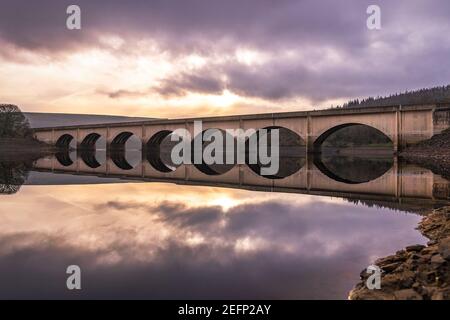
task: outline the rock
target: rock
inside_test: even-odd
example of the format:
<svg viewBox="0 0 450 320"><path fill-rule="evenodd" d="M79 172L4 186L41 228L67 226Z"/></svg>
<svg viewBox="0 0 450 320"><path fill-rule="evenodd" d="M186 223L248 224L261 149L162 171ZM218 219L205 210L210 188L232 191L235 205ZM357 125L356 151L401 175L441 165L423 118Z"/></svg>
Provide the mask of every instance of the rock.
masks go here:
<svg viewBox="0 0 450 320"><path fill-rule="evenodd" d="M433 254L437 252L437 247L436 245L432 245L430 246L429 246L425 248L421 251L421 254L425 255L429 254Z"/></svg>
<svg viewBox="0 0 450 320"><path fill-rule="evenodd" d="M393 263L392 263L382 266L382 270L386 272L390 272L394 270L401 265L401 262L395 262Z"/></svg>
<svg viewBox="0 0 450 320"><path fill-rule="evenodd" d="M429 262L432 256L431 254L424 254L426 255L422 255L419 260L419 263L425 263Z"/></svg>
<svg viewBox="0 0 450 320"><path fill-rule="evenodd" d="M448 237L446 238L441 240L438 247L438 250L443 259L450 261L450 237Z"/></svg>
<svg viewBox="0 0 450 320"><path fill-rule="evenodd" d="M440 265L444 263L445 263L445 261L443 257L441 255L437 254L432 257L430 262L433 264Z"/></svg>
<svg viewBox="0 0 450 320"><path fill-rule="evenodd" d="M421 285L417 282L415 282L412 286L413 289L418 290L419 290L420 287L421 289Z"/></svg>
<svg viewBox="0 0 450 320"><path fill-rule="evenodd" d="M400 273L405 271L404 265L403 264L399 264L401 265L399 266L395 269L395 272L399 272Z"/></svg>
<svg viewBox="0 0 450 320"><path fill-rule="evenodd" d="M394 295L397 300L423 300L423 297L414 290L412 289L402 289L404 290L399 290L394 292Z"/></svg>
<svg viewBox="0 0 450 320"><path fill-rule="evenodd" d="M397 251L395 255L391 255L386 257L377 259L375 262L384 272L381 279L381 290L369 290L365 285L365 280L368 275L364 272L361 276L361 280L354 288L349 297L351 299L382 299L415 300L431 299L436 300L450 299L450 254L450 206L436 209L424 217L418 228L422 234L430 239L427 247L417 244L409 246L402 250Z"/></svg>
<svg viewBox="0 0 450 320"><path fill-rule="evenodd" d="M364 269L360 272L360 276L359 274L361 280L363 280L367 278L368 278L367 270L365 269Z"/></svg>
<svg viewBox="0 0 450 320"><path fill-rule="evenodd" d="M412 245L408 246L405 248L406 252L419 252L426 247L424 245L416 244L417 245Z"/></svg>
<svg viewBox="0 0 450 320"><path fill-rule="evenodd" d="M403 277L401 281L401 287L404 288L411 288L413 285L415 280L414 277Z"/></svg>
<svg viewBox="0 0 450 320"><path fill-rule="evenodd" d="M425 272L420 272L417 276L418 279L425 283L429 284L433 283L433 285L436 281L436 272L434 271L423 271Z"/></svg>
<svg viewBox="0 0 450 320"><path fill-rule="evenodd" d="M382 289L387 288L398 288L400 285L401 279L399 275L397 274L388 274L381 278L381 285Z"/></svg>
<svg viewBox="0 0 450 320"><path fill-rule="evenodd" d="M431 297L431 300L445 300L444 292L436 290Z"/></svg>
<svg viewBox="0 0 450 320"><path fill-rule="evenodd" d="M422 293L427 299L431 299L431 298L435 293L438 289L436 286L426 286L422 288Z"/></svg>
<svg viewBox="0 0 450 320"><path fill-rule="evenodd" d="M357 290L355 289L350 292L349 296L349 300L391 300L395 299L393 294L386 293L379 290Z"/></svg>
<svg viewBox="0 0 450 320"><path fill-rule="evenodd" d="M382 267L382 266L397 262L405 260L404 259L404 258L397 255L391 255L386 257L378 259L375 261L375 265Z"/></svg>
<svg viewBox="0 0 450 320"><path fill-rule="evenodd" d="M416 259L412 257L411 257L407 259L405 263L408 267L408 268L412 270L416 270L418 266L418 262L419 263L418 259Z"/></svg>
<svg viewBox="0 0 450 320"><path fill-rule="evenodd" d="M419 255L415 253L411 253L410 256L410 258L414 260L417 260L421 257Z"/></svg>

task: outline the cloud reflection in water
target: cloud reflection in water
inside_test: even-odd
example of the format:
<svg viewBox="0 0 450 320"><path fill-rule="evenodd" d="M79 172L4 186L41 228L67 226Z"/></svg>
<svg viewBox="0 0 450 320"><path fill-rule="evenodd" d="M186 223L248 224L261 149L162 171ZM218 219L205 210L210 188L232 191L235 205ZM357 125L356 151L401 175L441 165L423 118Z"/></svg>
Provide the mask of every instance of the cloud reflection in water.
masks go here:
<svg viewBox="0 0 450 320"><path fill-rule="evenodd" d="M47 298L244 298L344 298L357 280L359 272L377 257L387 255L406 245L424 241L419 233L413 230L420 218L414 215L351 204L342 200L302 195L272 194L204 187L173 186L153 183L117 185L26 187L12 199L3 199L0 229L0 298L32 297ZM65 289L65 268L71 264L78 264L82 269L82 291L77 294Z"/></svg>

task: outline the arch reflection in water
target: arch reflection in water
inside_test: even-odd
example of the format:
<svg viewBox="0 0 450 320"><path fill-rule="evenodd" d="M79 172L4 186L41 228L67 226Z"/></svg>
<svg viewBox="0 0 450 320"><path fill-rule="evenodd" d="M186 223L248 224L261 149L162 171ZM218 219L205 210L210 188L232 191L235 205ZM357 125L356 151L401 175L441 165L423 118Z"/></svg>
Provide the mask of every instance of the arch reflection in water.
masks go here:
<svg viewBox="0 0 450 320"><path fill-rule="evenodd" d="M133 169L133 167L127 160L125 156L125 152L124 151L122 152L118 151L110 154L111 159L115 165L119 168L123 170L129 170Z"/></svg>
<svg viewBox="0 0 450 320"><path fill-rule="evenodd" d="M81 153L81 157L84 163L89 167L94 169L99 167L102 165L97 159L95 150L82 150Z"/></svg>
<svg viewBox="0 0 450 320"><path fill-rule="evenodd" d="M193 138L191 147L192 151L191 161L198 170L207 175L221 175L231 170L235 166L236 160L236 139L229 133L221 129L207 129ZM227 164L227 154L226 141L234 141L234 158L231 164ZM206 149L206 153L211 154L214 159L219 159L220 163L208 163L204 158L204 153ZM196 144L201 145L200 151L195 148ZM196 163L195 159L201 159L201 163ZM212 143L214 143L217 148L212 148ZM201 152L201 154L196 154L196 152ZM211 148L211 152L207 151Z"/></svg>
<svg viewBox="0 0 450 320"><path fill-rule="evenodd" d="M96 133L91 133L85 137L80 145L80 156L84 163L90 168L95 169L101 166L106 160L106 140L100 134Z"/></svg>
<svg viewBox="0 0 450 320"><path fill-rule="evenodd" d="M55 154L55 157L59 163L60 164L65 167L68 167L74 164L76 160L76 151L67 149L68 150L63 150Z"/></svg>
<svg viewBox="0 0 450 320"><path fill-rule="evenodd" d="M175 141L171 141L171 139L173 132L169 130L163 130L158 132L151 137L147 143L146 148L146 158L152 167L157 170L164 173L175 171L178 165L174 164L171 158L171 154L172 148L179 142Z"/></svg>
<svg viewBox="0 0 450 320"><path fill-rule="evenodd" d="M314 157L314 165L324 174L333 180L349 184L358 184L368 182L376 179L382 176L391 169L394 164L393 158L381 157L377 158L360 156L335 156Z"/></svg>
<svg viewBox="0 0 450 320"><path fill-rule="evenodd" d="M326 174L315 166L313 157L308 157L307 167L290 177L276 180L256 178L254 173L248 166L242 165L239 170L230 175L217 175L211 178L200 173L194 168L180 168L175 176L169 176L155 170L145 170L145 166L150 164L143 164L142 170L132 170L128 172L118 170L113 166L103 166L94 173L99 182L112 183L135 181L158 182L164 182L187 185L200 185L229 188L235 188L256 191L302 193L314 195L340 197L352 197L356 199L376 199L386 201L404 201L409 198L412 202L423 201L419 199L437 200L450 200L450 183L430 170L402 162L394 156L392 160L380 158L375 164L367 161L356 161L350 158L340 160L332 167L334 158L321 160L327 165ZM43 158L34 162L32 171L49 172L53 174L65 174L67 179L75 178L74 183L80 182L79 177L84 175L92 182L93 172L85 167L77 165L66 167L59 166L53 158ZM374 171L373 165L382 164L387 171L383 174L384 170ZM387 169L391 163L393 164L391 169ZM357 172L351 172L357 167ZM83 161L78 157L77 162Z"/></svg>
<svg viewBox="0 0 450 320"><path fill-rule="evenodd" d="M114 164L119 168L123 170L130 170L134 168L141 160L142 156L140 150L142 146L141 144L141 140L135 136L130 132L122 132L115 137L111 143L110 147L110 151L109 155Z"/></svg>
<svg viewBox="0 0 450 320"><path fill-rule="evenodd" d="M249 144L253 137L249 138L246 143L246 163L252 171L259 175L269 179L283 179L299 171L306 164L306 143L298 134L286 128L277 126L263 128L268 131L264 131L259 130L255 133L257 144L258 142L257 155L252 156L257 158L257 163L255 164L250 163L251 154L250 153L250 146ZM273 175L261 175L261 168L270 166L270 164L264 165L261 163L259 149L259 145L260 139L267 139L268 152L269 154L271 143L271 132L274 128L279 130L279 168L277 173Z"/></svg>

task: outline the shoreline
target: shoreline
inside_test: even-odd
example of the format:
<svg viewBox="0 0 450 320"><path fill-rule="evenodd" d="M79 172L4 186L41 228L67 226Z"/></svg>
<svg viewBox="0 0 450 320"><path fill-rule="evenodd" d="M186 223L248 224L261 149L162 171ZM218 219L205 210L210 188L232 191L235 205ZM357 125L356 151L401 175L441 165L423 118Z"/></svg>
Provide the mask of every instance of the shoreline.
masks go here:
<svg viewBox="0 0 450 320"><path fill-rule="evenodd" d="M381 289L369 289L365 286L369 275L364 269L360 275L360 280L349 294L349 300L445 300L450 299L450 205L437 209L431 210L429 214L422 219L417 228L429 240L426 246L417 244L408 246L392 255L377 259L374 264L381 268Z"/></svg>
<svg viewBox="0 0 450 320"><path fill-rule="evenodd" d="M416 164L429 169L445 178L450 179L450 128L440 133L435 135L429 139L409 147L405 150L399 153L399 157L403 158L408 162Z"/></svg>
<svg viewBox="0 0 450 320"><path fill-rule="evenodd" d="M360 274L360 280L350 292L348 299L353 300L377 300L381 299L404 300L445 300L450 299L450 206L445 206L440 208L428 210L417 228L425 237L429 239L426 246L417 244L408 246L392 255L378 259L373 263L381 269L381 289L371 289L366 288L366 282L370 275L364 269ZM409 162L429 169L445 178L450 180L450 128L427 140L414 145L399 153L398 156Z"/></svg>

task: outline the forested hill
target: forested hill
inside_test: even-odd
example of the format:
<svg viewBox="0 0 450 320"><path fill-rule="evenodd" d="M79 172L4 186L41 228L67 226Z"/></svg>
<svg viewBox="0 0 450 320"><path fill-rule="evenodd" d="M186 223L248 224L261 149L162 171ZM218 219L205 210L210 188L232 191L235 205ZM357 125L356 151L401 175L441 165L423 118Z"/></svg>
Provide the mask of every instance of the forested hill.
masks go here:
<svg viewBox="0 0 450 320"><path fill-rule="evenodd" d="M399 105L431 104L443 104L450 103L450 85L442 86L430 88L426 88L408 92L392 94L392 95L385 97L371 97L361 100L357 99L349 101L342 106L343 108L362 107L388 106Z"/></svg>

